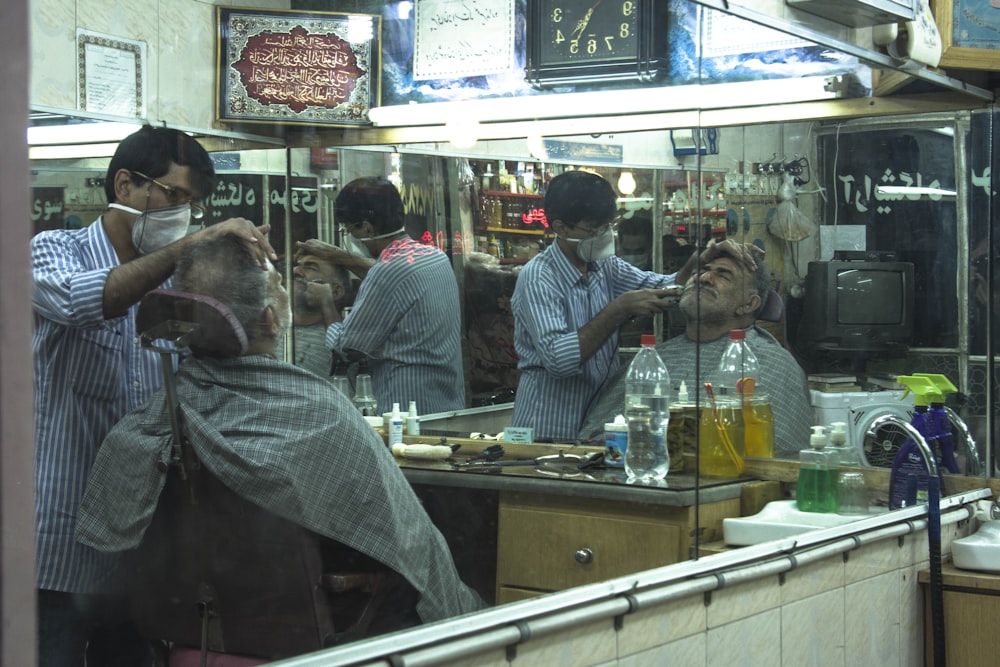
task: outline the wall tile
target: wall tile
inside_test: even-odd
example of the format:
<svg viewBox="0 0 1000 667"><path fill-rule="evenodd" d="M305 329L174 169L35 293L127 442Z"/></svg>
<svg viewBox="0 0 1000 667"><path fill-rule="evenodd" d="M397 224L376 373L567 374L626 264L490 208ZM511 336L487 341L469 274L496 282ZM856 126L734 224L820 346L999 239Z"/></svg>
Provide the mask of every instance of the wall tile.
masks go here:
<svg viewBox="0 0 1000 667"><path fill-rule="evenodd" d="M671 642L649 650L618 659L618 667L659 667L665 665L672 665L680 667L696 667L708 664L706 654L707 638L705 632Z"/></svg>
<svg viewBox="0 0 1000 667"><path fill-rule="evenodd" d="M837 555L812 564L806 565L786 573L784 584L780 587L781 601L784 604L843 587L845 582L845 567L842 554Z"/></svg>
<svg viewBox="0 0 1000 667"><path fill-rule="evenodd" d="M646 609L642 609L624 617L622 626L618 633L618 654L619 658L643 651L688 636L704 632L706 628L706 610L701 593L692 596Z"/></svg>
<svg viewBox="0 0 1000 667"><path fill-rule="evenodd" d="M807 665L844 665L845 621L845 596L843 587L785 605L780 610L781 640L781 651L780 664L789 667L799 667ZM778 661L766 660L755 664L778 665Z"/></svg>
<svg viewBox="0 0 1000 667"><path fill-rule="evenodd" d="M615 660L617 656L617 639L612 619L608 618L570 627L564 630L530 639L517 647L516 658L510 662L512 667L549 667L553 665L571 665L582 667L592 666Z"/></svg>
<svg viewBox="0 0 1000 667"><path fill-rule="evenodd" d="M782 614L779 608L708 630L707 635L706 665L771 665L776 666L780 664L782 651L781 622ZM809 663L797 663L803 665Z"/></svg>
<svg viewBox="0 0 1000 667"><path fill-rule="evenodd" d="M900 665L922 665L924 653L924 613L925 587L920 585L918 581L918 572L929 568L929 562L924 562L898 571L900 597L898 607L900 611Z"/></svg>
<svg viewBox="0 0 1000 667"><path fill-rule="evenodd" d="M845 606L844 637L846 665L906 665L900 662L900 621L906 610L901 609L899 604L902 581L899 570L866 579L846 587L844 599Z"/></svg>
<svg viewBox="0 0 1000 667"><path fill-rule="evenodd" d="M713 628L781 606L782 589L777 576L769 576L764 578L747 582L712 592L711 602L707 608L707 626Z"/></svg>
<svg viewBox="0 0 1000 667"><path fill-rule="evenodd" d="M901 549L896 538L889 538L875 543L862 546L849 552L848 560L845 565L845 584L851 584L876 575L899 568L903 557L900 553ZM904 546L909 538L907 535Z"/></svg>

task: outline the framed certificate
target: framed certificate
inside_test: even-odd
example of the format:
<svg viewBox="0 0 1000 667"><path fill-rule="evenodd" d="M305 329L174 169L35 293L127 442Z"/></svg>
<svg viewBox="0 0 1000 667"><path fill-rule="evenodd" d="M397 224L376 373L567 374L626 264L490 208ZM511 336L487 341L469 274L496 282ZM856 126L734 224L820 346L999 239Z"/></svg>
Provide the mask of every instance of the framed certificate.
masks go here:
<svg viewBox="0 0 1000 667"><path fill-rule="evenodd" d="M321 124L348 126L369 125L368 110L379 103L381 17L377 15L295 11L262 11L218 7L218 53L217 118L221 121L248 123Z"/></svg>

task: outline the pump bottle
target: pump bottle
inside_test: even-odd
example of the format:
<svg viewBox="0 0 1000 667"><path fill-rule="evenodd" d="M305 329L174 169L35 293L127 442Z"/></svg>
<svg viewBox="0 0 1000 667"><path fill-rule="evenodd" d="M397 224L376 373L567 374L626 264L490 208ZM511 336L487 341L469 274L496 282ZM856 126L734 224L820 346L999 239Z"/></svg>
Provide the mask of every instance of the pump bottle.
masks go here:
<svg viewBox="0 0 1000 667"><path fill-rule="evenodd" d="M890 473L889 504L891 510L927 502L928 474L921 450L911 438L907 438L895 456ZM901 398L912 392L915 406L911 424L925 439L938 464L939 474L941 469L938 438L929 409L932 398L936 400L939 395L935 384L925 377L914 376L898 376L896 381L906 387Z"/></svg>
<svg viewBox="0 0 1000 667"><path fill-rule="evenodd" d="M416 401L411 400L409 403L409 407L407 415L405 428L407 435L413 436L420 435L420 421L417 412Z"/></svg>
<svg viewBox="0 0 1000 667"><path fill-rule="evenodd" d="M403 420L398 403L393 403L393 407L390 419L388 437L388 444L390 448L394 446L402 443Z"/></svg>
<svg viewBox="0 0 1000 667"><path fill-rule="evenodd" d="M913 376L926 378L934 384L938 394L929 396L929 410L934 429L937 435L937 439L939 463L950 473L960 474L960 468L955 456L952 426L944 407L947 394L956 392L957 389L944 374L914 373Z"/></svg>
<svg viewBox="0 0 1000 667"><path fill-rule="evenodd" d="M837 472L831 456L833 452L825 450L826 438L823 425L811 426L813 432L810 437L810 448L800 451L800 466L796 490L796 502L798 510L806 512L831 513L836 511L835 485Z"/></svg>

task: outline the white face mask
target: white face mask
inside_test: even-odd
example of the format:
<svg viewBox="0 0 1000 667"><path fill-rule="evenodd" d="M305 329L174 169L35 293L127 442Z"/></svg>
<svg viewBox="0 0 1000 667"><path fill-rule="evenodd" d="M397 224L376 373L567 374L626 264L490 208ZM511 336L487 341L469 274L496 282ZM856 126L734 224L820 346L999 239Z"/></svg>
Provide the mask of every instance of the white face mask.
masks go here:
<svg viewBox="0 0 1000 667"><path fill-rule="evenodd" d="M167 246L184 237L191 221L191 204L186 204L144 212L118 203L111 203L108 208L115 208L138 216L132 227L132 238L134 246L140 255L145 255Z"/></svg>
<svg viewBox="0 0 1000 667"><path fill-rule="evenodd" d="M345 236L345 240L346 250L351 254L366 258L373 258L373 256L365 244L365 242L391 237L404 233L404 227L397 230L379 235L361 238L356 238L348 232Z"/></svg>
<svg viewBox="0 0 1000 667"><path fill-rule="evenodd" d="M577 254L579 258L585 262L594 262L609 258L614 255L615 243L614 232L609 225L604 232L590 238L584 239L579 239L565 238L566 241L577 244Z"/></svg>

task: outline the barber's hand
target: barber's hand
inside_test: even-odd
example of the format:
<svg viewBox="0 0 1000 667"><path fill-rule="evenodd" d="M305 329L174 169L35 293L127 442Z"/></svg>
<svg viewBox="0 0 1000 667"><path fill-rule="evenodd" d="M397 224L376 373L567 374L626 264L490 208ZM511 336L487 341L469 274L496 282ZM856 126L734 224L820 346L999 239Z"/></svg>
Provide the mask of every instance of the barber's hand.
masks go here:
<svg viewBox="0 0 1000 667"><path fill-rule="evenodd" d="M332 285L323 281L308 281L296 280L296 286L304 295L304 300L309 307L319 309L323 308L334 307L335 302L333 292Z"/></svg>
<svg viewBox="0 0 1000 667"><path fill-rule="evenodd" d="M269 225L256 226L252 221L244 218L230 218L222 222L211 225L188 237L192 242L229 235L235 236L243 241L263 268L267 268L268 260L277 261L277 255L267 239L266 235L270 228Z"/></svg>
<svg viewBox="0 0 1000 667"><path fill-rule="evenodd" d="M615 304L620 308L623 319L627 319L644 316L649 316L663 312L677 303L681 292L680 288L668 287L670 288L643 289L626 292L614 300Z"/></svg>

